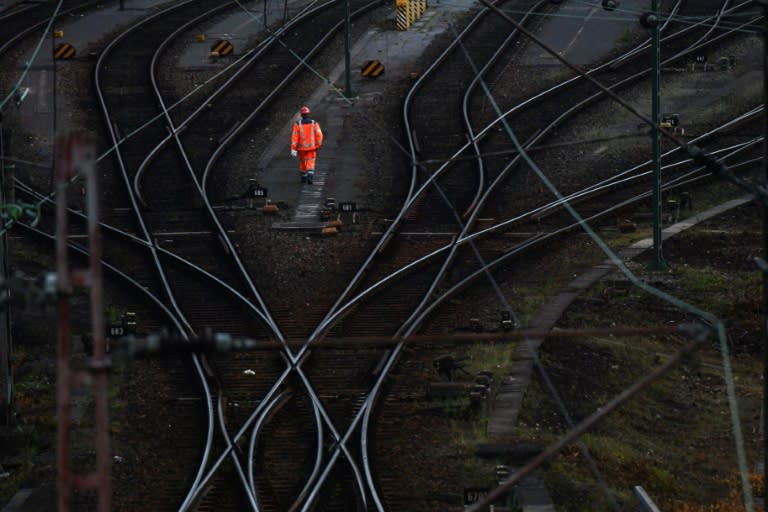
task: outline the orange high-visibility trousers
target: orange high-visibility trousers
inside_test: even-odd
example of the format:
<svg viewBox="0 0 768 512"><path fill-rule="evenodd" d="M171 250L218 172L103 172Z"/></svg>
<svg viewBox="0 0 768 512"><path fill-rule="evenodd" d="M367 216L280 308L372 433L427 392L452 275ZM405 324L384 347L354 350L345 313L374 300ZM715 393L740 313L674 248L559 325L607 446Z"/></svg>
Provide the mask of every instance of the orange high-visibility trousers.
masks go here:
<svg viewBox="0 0 768 512"><path fill-rule="evenodd" d="M314 171L315 169L317 154L317 150L314 149L310 150L298 150L298 159L299 171L303 174L309 171Z"/></svg>

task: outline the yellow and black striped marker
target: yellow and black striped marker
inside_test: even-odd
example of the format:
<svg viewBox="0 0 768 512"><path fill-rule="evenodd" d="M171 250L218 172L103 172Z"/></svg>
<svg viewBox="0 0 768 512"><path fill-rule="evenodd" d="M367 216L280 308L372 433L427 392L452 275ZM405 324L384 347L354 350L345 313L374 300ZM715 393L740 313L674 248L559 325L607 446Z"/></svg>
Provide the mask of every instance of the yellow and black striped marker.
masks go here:
<svg viewBox="0 0 768 512"><path fill-rule="evenodd" d="M362 76L367 77L376 78L384 72L384 66L380 61L376 60L370 60L365 62L361 70Z"/></svg>
<svg viewBox="0 0 768 512"><path fill-rule="evenodd" d="M58 60L65 59L70 59L75 57L76 51L74 47L68 43L59 43L55 45L54 52L54 58Z"/></svg>
<svg viewBox="0 0 768 512"><path fill-rule="evenodd" d="M233 45L230 41L226 40L218 40L212 45L210 55L213 57L221 57L229 55L233 52Z"/></svg>

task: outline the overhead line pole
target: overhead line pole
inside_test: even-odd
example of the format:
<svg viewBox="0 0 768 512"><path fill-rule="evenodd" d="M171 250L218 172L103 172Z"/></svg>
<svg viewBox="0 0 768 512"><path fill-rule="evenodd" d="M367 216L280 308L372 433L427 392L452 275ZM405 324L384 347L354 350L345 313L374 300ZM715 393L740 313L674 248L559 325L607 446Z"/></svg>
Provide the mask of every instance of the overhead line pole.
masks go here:
<svg viewBox="0 0 768 512"><path fill-rule="evenodd" d="M768 411L768 269L762 268L762 312L761 330L763 354L763 398L761 420L762 418L762 448L763 482L768 482L768 432L765 424ZM768 112L765 108L768 103L768 0L756 0L765 13L763 31L763 101L764 105L763 116L764 124L763 157L764 178L768 183ZM764 201L762 205L763 221L763 255L764 261L768 260L768 206Z"/></svg>
<svg viewBox="0 0 768 512"><path fill-rule="evenodd" d="M11 366L12 354L12 342L10 324L10 308L5 308L0 314L0 425L5 426L10 425L11 413L11 407L13 396L13 374ZM9 200L6 193L8 186L5 171L5 154L3 128L3 113L0 109L0 201L5 202ZM0 270L3 279L8 279L8 258L7 233L4 228L0 238Z"/></svg>
<svg viewBox="0 0 768 512"><path fill-rule="evenodd" d="M344 4L345 14L345 96L350 100L353 94L351 84L351 67L350 44L350 9L349 0L345 0Z"/></svg>
<svg viewBox="0 0 768 512"><path fill-rule="evenodd" d="M661 127L660 91L661 85L660 74L660 33L658 5L658 0L651 0L651 12L641 17L641 24L651 30L652 102L652 112L651 117L654 125L651 131L653 162L652 200L653 222L653 270L663 270L668 267L664 260L662 248L662 232L661 225L662 221L661 190Z"/></svg>
<svg viewBox="0 0 768 512"><path fill-rule="evenodd" d="M663 256L662 246L661 217L662 212L661 203L661 140L660 125L661 121L660 100L660 33L658 11L658 0L652 0L651 9L657 20L653 29L652 44L653 74L652 87L652 115L654 123L652 147L654 160L653 169L653 214L654 224L653 228L654 264L656 270L662 270L666 268Z"/></svg>

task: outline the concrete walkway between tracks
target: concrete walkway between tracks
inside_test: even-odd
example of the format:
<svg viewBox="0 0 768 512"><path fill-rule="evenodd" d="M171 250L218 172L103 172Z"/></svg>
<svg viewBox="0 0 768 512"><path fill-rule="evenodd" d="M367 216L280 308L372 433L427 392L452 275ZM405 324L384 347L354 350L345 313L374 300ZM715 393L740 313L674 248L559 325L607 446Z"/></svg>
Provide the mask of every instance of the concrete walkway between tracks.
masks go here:
<svg viewBox="0 0 768 512"><path fill-rule="evenodd" d="M353 96L349 99L344 97L346 67L344 60L340 61L329 74L327 81L306 98L297 99L296 110L255 162L255 168L263 170L258 177L260 184L268 189L272 202L282 202L289 206L291 213L286 219L273 224L272 228L288 230L316 230L322 227L320 212L329 198L334 198L336 202L354 202L365 206L372 196L378 194L377 185L365 172L360 152L350 145L352 133L362 130L377 130L386 145L393 136L381 127L360 126L361 115L382 109L386 94L390 94L403 79L419 71L418 60L434 39L449 29L456 16L472 8L474 4L471 0L460 0L450 3L432 5L423 16L405 32L375 26L363 34L350 49L350 85ZM301 105L308 105L312 111L312 117L319 122L325 135L325 142L319 153L313 185L301 185L296 160L289 156L289 142L293 123L298 119L298 110ZM376 78L364 76L361 71L365 64L377 60L386 70Z"/></svg>
<svg viewBox="0 0 768 512"><path fill-rule="evenodd" d="M496 396L493 410L489 417L487 432L491 446L497 442L501 448L514 435L518 417L526 391L533 375L536 354L544 339L527 339L517 344L512 354L507 376ZM574 279L566 285L546 304L540 308L527 327L534 329L548 330L554 327L566 310L576 298L617 268L610 260L605 260ZM535 475L524 480L515 492L524 512L554 512L555 509L541 479ZM662 231L662 239L666 239L725 212L753 201L753 196L745 196L721 204L670 226ZM653 247L653 238L647 238L637 242L626 248L617 252L617 256L623 261L631 260Z"/></svg>

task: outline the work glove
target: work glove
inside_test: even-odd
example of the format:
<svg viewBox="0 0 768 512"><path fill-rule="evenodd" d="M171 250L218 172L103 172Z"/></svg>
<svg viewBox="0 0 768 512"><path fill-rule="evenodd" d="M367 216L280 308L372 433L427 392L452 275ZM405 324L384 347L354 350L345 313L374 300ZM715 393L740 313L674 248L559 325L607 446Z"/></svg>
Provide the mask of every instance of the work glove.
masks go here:
<svg viewBox="0 0 768 512"><path fill-rule="evenodd" d="M298 154L297 150L291 150L291 156L293 157L297 157Z"/></svg>

